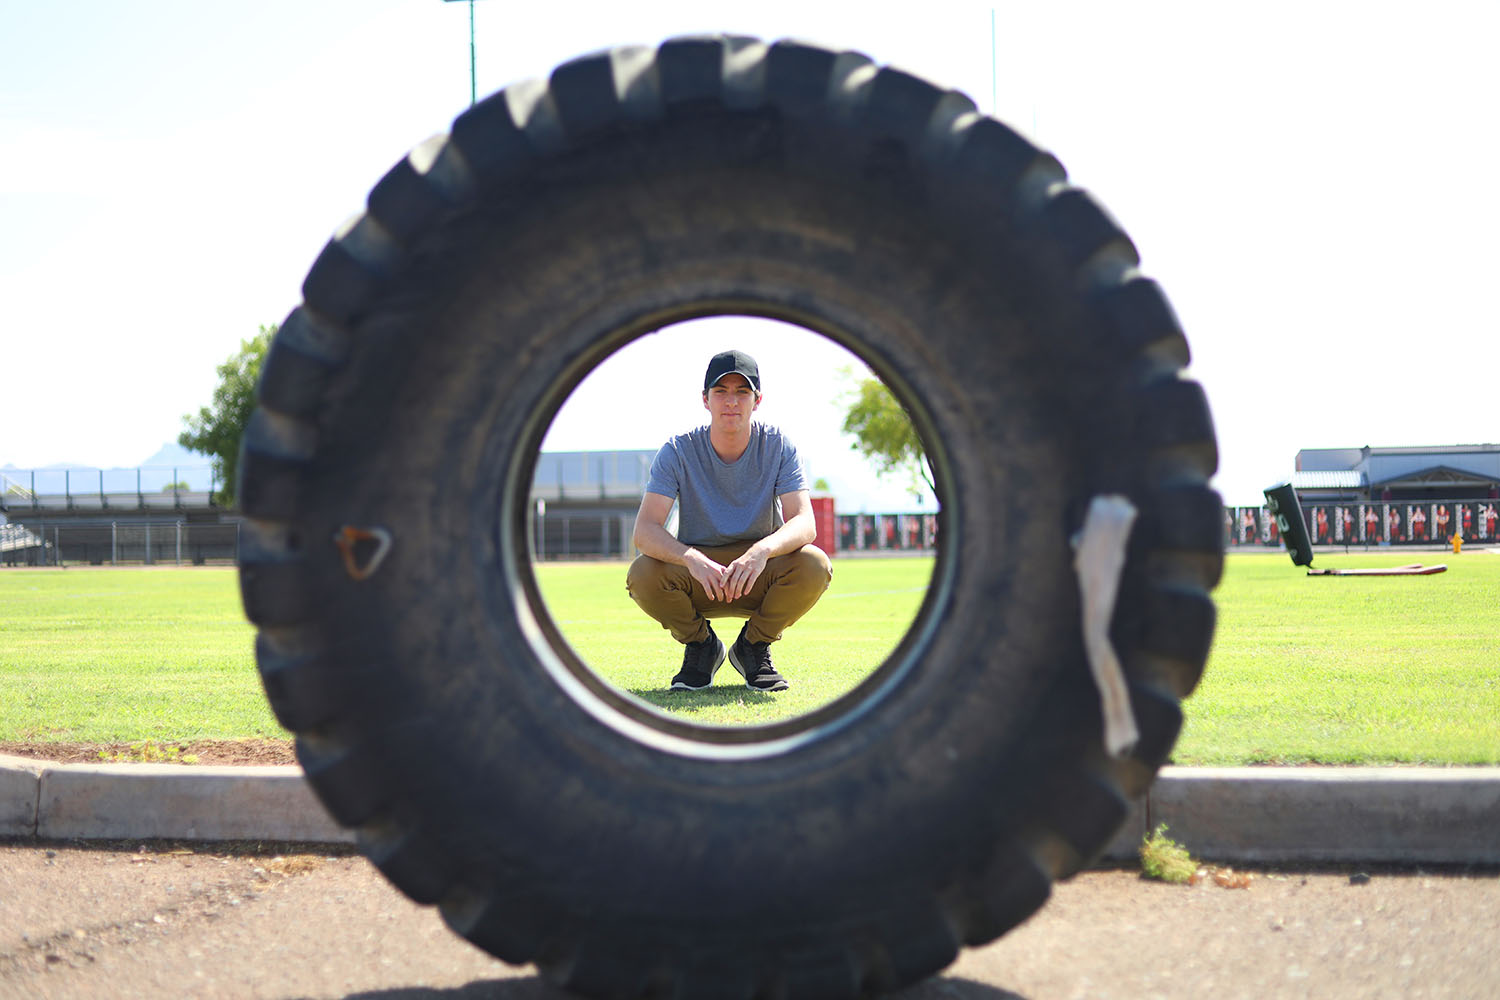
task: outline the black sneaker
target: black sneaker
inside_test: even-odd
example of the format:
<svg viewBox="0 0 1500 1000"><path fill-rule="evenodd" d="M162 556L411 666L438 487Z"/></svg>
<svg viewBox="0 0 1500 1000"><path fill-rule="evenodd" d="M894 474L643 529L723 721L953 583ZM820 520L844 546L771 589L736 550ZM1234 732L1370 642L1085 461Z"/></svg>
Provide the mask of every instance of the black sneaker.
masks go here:
<svg viewBox="0 0 1500 1000"><path fill-rule="evenodd" d="M744 678L747 686L755 690L768 692L786 690L790 685L776 670L773 666L769 643L750 643L746 637L748 623L743 628L727 655L735 668Z"/></svg>
<svg viewBox="0 0 1500 1000"><path fill-rule="evenodd" d="M708 624L708 635L703 641L685 644L682 667L672 680L670 690L701 690L711 686L715 674L725 661L725 648L714 632L712 626Z"/></svg>

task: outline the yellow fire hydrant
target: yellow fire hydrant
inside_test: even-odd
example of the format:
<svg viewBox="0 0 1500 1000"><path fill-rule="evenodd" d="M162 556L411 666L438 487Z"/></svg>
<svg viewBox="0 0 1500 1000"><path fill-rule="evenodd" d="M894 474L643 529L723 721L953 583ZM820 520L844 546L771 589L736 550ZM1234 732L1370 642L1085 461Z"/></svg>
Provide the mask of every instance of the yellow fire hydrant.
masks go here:
<svg viewBox="0 0 1500 1000"><path fill-rule="evenodd" d="M1463 541L1461 533L1455 532L1452 538L1453 553L1460 555Z"/></svg>

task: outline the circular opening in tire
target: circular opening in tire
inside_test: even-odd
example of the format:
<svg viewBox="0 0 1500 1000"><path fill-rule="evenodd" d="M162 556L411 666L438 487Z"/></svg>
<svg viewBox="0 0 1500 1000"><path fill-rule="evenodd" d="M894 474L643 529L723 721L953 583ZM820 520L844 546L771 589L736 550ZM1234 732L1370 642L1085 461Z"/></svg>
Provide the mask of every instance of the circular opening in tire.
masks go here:
<svg viewBox="0 0 1500 1000"><path fill-rule="evenodd" d="M589 995L858 997L907 985L1026 919L1050 888L1104 848L1169 752L1209 648L1223 544L1213 427L1201 389L1185 377L1187 342L1159 286L1140 273L1130 239L1051 157L956 94L855 54L795 43L711 36L589 55L485 100L387 174L314 265L267 358L241 461L241 585L267 693L318 796L392 881L481 947ZM823 334L856 352L904 399L935 462L943 549L920 616L857 711L778 732L694 727L635 716L593 674L568 669L530 567L529 496L538 450L561 395L619 347L670 324L719 315L766 316ZM1133 748L1106 751L1084 627L1073 541L1098 497L1121 498L1138 513L1120 554L1113 613L1089 634L1118 654L1122 701L1140 732Z"/></svg>
<svg viewBox="0 0 1500 1000"><path fill-rule="evenodd" d="M912 626L927 590L936 555L938 508L920 445L876 479L876 461L855 451L855 437L844 429L850 417L889 450L915 439L915 428L901 403L855 354L810 330L758 317L726 316L698 319L652 332L614 353L575 386L547 429L530 490L532 569L546 614L564 642L556 651L562 665L576 673L586 669L627 700L609 700L634 716L651 707L687 724L768 727L843 699L829 719L881 685L875 675ZM769 693L747 685L727 655L715 664L707 686L695 691L676 676L685 648L630 598L626 571L637 552L631 533L660 443L708 423L707 400L699 390L709 356L728 349L741 349L758 361L764 382L750 418L793 442L802 482L820 519L816 543L832 555L833 581L775 644L774 664L790 688ZM703 608L728 649L748 615ZM676 535L681 513L674 503L665 526ZM833 492L825 475L844 488Z"/></svg>

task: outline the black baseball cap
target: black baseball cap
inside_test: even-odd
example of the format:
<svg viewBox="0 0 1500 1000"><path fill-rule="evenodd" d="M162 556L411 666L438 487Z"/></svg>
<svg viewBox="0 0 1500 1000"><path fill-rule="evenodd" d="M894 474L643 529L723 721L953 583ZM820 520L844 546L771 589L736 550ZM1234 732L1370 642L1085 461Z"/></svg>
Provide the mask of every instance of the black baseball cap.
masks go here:
<svg viewBox="0 0 1500 1000"><path fill-rule="evenodd" d="M757 362L745 352L735 350L718 353L711 359L706 372L703 391L706 392L727 374L738 373L747 380L757 396L762 392Z"/></svg>

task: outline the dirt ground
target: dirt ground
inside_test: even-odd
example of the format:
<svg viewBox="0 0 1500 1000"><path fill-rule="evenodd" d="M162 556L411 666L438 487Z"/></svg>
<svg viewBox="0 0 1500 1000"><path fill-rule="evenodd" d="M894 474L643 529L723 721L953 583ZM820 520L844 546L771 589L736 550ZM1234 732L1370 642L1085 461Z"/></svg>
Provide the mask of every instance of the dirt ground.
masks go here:
<svg viewBox="0 0 1500 1000"><path fill-rule="evenodd" d="M272 765L297 763L291 740L246 739L242 740L202 740L156 744L134 743L16 742L0 741L0 753L59 763L141 762L154 758L156 762L183 762L184 757L196 757L192 763L207 765Z"/></svg>
<svg viewBox="0 0 1500 1000"><path fill-rule="evenodd" d="M450 933L433 910L409 903L358 856L249 849L231 852L167 845L118 845L114 848L28 844L0 845L0 998L236 998L353 997L371 1000L551 1000L563 997L527 969L509 969ZM1096 871L1058 886L1053 899L1037 916L993 945L965 952L946 973L899 994L901 1000L1040 1000L1082 998L1467 998L1494 997L1500 980L1500 878L1490 872L1373 872L1367 882L1342 872L1256 872L1248 889L1225 889L1207 880L1191 888L1144 881L1133 871Z"/></svg>

